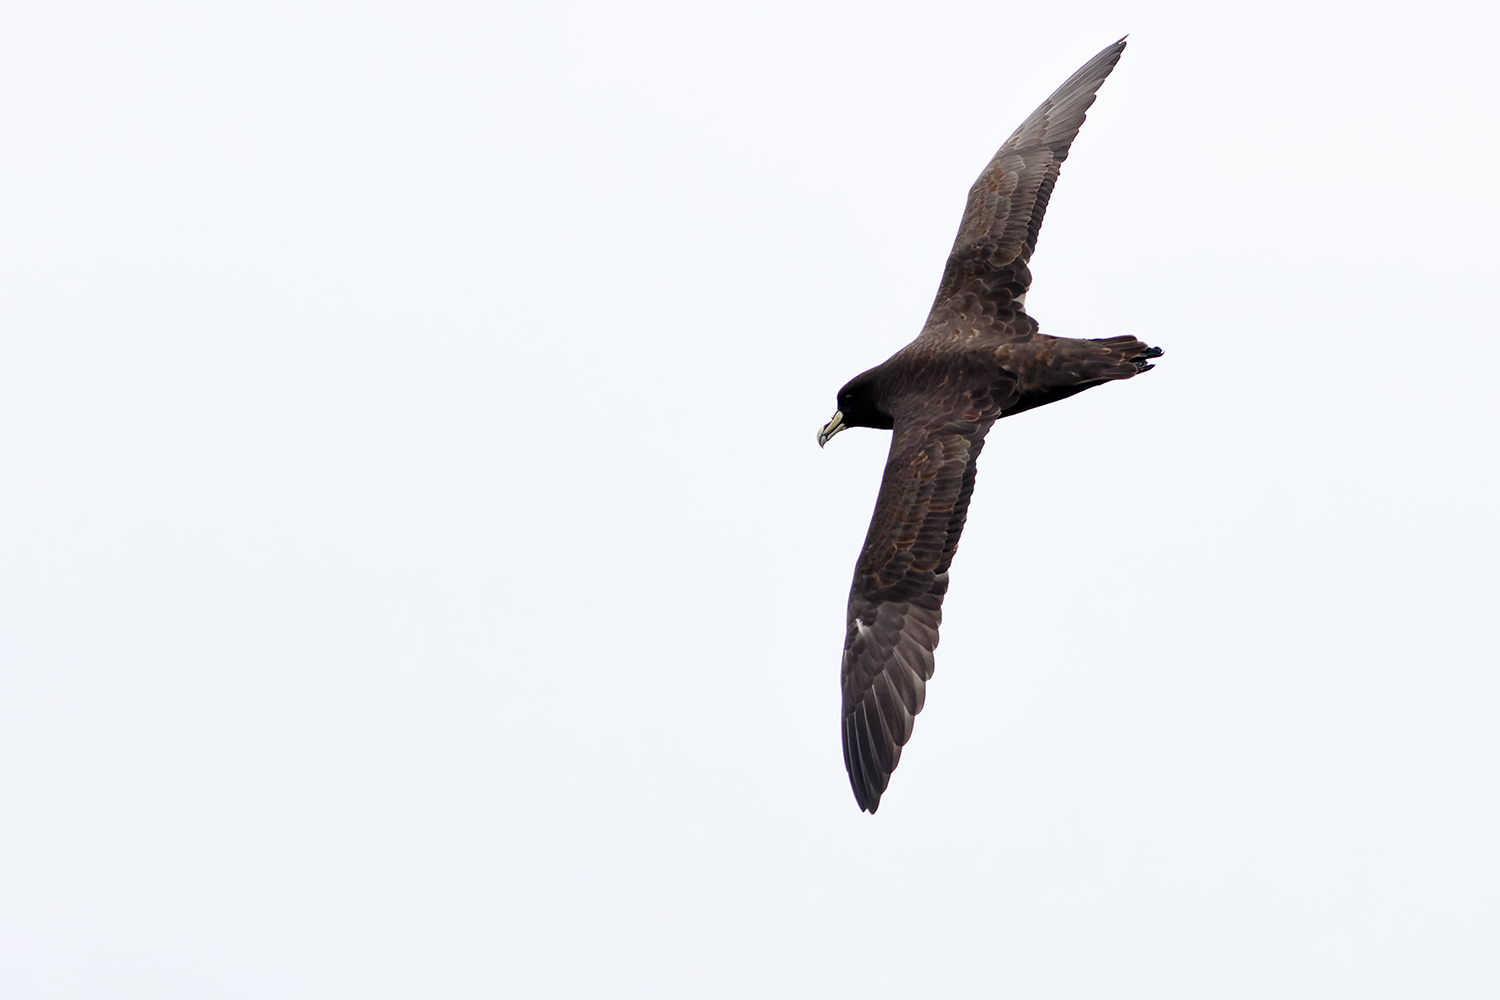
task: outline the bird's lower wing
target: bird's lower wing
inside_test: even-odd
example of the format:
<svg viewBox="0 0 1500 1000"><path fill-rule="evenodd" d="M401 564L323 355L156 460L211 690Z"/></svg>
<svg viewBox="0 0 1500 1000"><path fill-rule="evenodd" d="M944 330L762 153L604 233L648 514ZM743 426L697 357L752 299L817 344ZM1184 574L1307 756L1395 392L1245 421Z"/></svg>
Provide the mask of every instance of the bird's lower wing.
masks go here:
<svg viewBox="0 0 1500 1000"><path fill-rule="evenodd" d="M1015 401L1014 382L1003 380L940 398L926 398L897 415L890 452L874 514L851 586L841 675L843 694L842 735L846 767L857 802L864 810L874 813L925 700L925 682L932 676L943 597L948 587L948 571L964 524L985 434L1005 405Z"/></svg>

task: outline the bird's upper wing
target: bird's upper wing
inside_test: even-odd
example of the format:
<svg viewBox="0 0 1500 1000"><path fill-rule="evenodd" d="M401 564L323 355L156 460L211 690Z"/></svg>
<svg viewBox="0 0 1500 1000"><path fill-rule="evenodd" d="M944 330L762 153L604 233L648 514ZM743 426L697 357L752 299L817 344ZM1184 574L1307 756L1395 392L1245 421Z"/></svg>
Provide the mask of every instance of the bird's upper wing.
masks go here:
<svg viewBox="0 0 1500 1000"><path fill-rule="evenodd" d="M1005 405L1017 399L1014 380L995 372L972 379L968 387L916 398L896 415L892 444L873 518L856 569L850 595L841 676L843 692L842 736L845 761L854 793L862 809L874 813L925 700L925 682L932 677L943 598L948 586L948 573L965 519L984 436Z"/></svg>
<svg viewBox="0 0 1500 1000"><path fill-rule="evenodd" d="M1009 298L1019 298L1030 285L1030 273L1026 266L1035 248L1042 220L1061 167L1102 82L1112 71L1126 45L1124 38L1097 54L1036 109L1004 143L970 189L966 208L940 284L935 307L978 278L986 279L974 290L989 297L1008 293Z"/></svg>

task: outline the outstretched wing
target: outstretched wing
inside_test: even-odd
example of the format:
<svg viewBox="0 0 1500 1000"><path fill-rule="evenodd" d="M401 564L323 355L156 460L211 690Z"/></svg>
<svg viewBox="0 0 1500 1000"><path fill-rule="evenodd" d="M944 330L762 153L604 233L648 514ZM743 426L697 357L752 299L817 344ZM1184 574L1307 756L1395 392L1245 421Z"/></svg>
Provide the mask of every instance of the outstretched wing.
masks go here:
<svg viewBox="0 0 1500 1000"><path fill-rule="evenodd" d="M1061 167L1101 84L1113 69L1127 43L1122 39L1096 55L1038 107L1004 143L970 189L967 206L947 262L934 307L979 278L986 279L970 290L988 297L1008 296L1001 306L1024 295L1031 279L1026 265L1034 251L1045 211Z"/></svg>
<svg viewBox="0 0 1500 1000"><path fill-rule="evenodd" d="M921 408L896 415L891 448L873 518L856 568L850 594L841 676L843 692L842 737L846 767L856 799L863 810L874 813L925 700L925 682L932 677L943 598L948 586L948 571L965 521L983 438L1002 409L1017 399L1014 381L1001 375L945 397L923 398Z"/></svg>

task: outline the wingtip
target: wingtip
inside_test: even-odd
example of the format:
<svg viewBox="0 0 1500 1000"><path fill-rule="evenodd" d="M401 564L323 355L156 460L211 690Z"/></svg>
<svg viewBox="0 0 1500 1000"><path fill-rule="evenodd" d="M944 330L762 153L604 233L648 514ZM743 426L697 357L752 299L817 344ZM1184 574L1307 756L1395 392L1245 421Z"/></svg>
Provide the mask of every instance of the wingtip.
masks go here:
<svg viewBox="0 0 1500 1000"><path fill-rule="evenodd" d="M870 775L865 774L862 767L858 774L851 774L851 783L853 787L857 803L862 811L872 815L876 813L880 805L884 789L877 791L874 787L874 782L869 780Z"/></svg>
<svg viewBox="0 0 1500 1000"><path fill-rule="evenodd" d="M1122 56L1127 44L1128 34L1100 50L1058 89L1058 93L1066 91L1070 85L1075 85L1083 81L1094 81L1093 91L1097 91L1099 84L1110 75Z"/></svg>

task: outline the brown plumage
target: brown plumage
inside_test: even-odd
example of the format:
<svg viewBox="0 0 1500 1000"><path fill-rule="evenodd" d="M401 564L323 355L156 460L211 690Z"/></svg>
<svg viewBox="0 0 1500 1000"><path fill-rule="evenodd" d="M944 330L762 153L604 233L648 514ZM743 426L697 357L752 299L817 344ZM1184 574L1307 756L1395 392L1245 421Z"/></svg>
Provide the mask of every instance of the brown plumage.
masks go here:
<svg viewBox="0 0 1500 1000"><path fill-rule="evenodd" d="M1098 90L1126 47L1123 39L1096 55L1038 108L1002 146L974 184L928 320L917 338L887 361L850 381L838 394L839 411L819 433L820 445L850 425L893 429L892 444L871 524L856 567L849 600L842 670L844 759L860 808L874 813L909 737L933 672L943 596L975 480L976 461L993 422L1112 380L1129 378L1152 367L1147 361L1163 353L1130 336L1083 340L1048 337L1022 309L1031 278L1027 267L1059 169Z"/></svg>

